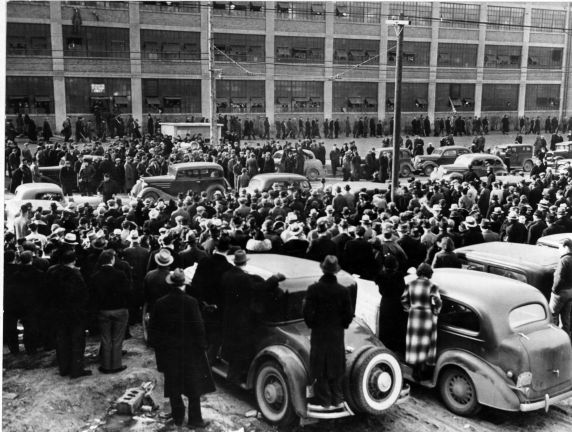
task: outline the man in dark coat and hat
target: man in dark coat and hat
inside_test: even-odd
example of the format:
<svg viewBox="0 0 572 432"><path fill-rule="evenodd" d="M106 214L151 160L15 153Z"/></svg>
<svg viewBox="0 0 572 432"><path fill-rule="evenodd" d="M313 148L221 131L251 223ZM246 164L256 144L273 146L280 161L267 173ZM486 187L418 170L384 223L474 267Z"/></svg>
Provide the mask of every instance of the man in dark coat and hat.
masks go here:
<svg viewBox="0 0 572 432"><path fill-rule="evenodd" d="M185 410L182 394L188 398L188 425L192 428L205 428L208 423L203 420L200 403L200 397L205 394L216 391L206 356L207 347L204 326L197 300L185 294L185 276L182 269L178 268L166 276L166 282L169 286L169 292L157 301L151 314L150 327L150 342L155 350L158 370L164 373L165 382L164 387L164 396L169 398L175 425L183 425Z"/></svg>
<svg viewBox="0 0 572 432"><path fill-rule="evenodd" d="M345 356L344 331L350 324L354 315L350 293L348 289L337 282L336 274L340 269L337 258L329 254L320 265L324 274L319 280L308 288L303 313L305 322L311 330L310 373L311 378L314 382L314 400L309 400L309 405L318 405L337 408L343 404L343 394L342 385L345 368Z"/></svg>

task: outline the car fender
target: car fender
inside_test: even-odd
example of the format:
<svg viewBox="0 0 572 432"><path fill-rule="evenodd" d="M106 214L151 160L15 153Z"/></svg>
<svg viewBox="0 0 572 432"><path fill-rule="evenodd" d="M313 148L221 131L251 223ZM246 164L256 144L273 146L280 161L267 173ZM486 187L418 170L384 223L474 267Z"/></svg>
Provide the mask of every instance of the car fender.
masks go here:
<svg viewBox="0 0 572 432"><path fill-rule="evenodd" d="M433 166L436 168L440 167L439 166L436 162L432 161L422 161L421 165L420 166L421 169L425 169L428 166Z"/></svg>
<svg viewBox="0 0 572 432"><path fill-rule="evenodd" d="M267 359L271 358L279 363L285 372L292 398L291 402L297 414L301 417L307 417L306 391L306 387L309 383L309 378L305 367L302 361L296 353L289 347L282 345L272 345L265 348L259 352L251 363L247 377L247 388L251 389L254 385L256 371L261 363Z"/></svg>
<svg viewBox="0 0 572 432"><path fill-rule="evenodd" d="M478 402L483 405L507 411L518 411L520 404L518 396L510 387L513 383L503 376L494 368L488 363L468 352L460 350L449 350L442 353L438 358L433 379L433 386L437 385L437 378L444 369L449 366L454 366L463 369L470 377L475 385Z"/></svg>
<svg viewBox="0 0 572 432"><path fill-rule="evenodd" d="M316 169L319 173L320 176L323 176L324 170L323 166L319 160L314 160L316 161L307 161L305 164L304 168L304 172L305 176L311 169Z"/></svg>
<svg viewBox="0 0 572 432"><path fill-rule="evenodd" d="M167 199L171 199L174 198L174 197L162 190L158 188L152 186L148 186L146 187L145 187L139 192L138 197L143 197L146 193L153 192L157 194L158 194L159 198Z"/></svg>

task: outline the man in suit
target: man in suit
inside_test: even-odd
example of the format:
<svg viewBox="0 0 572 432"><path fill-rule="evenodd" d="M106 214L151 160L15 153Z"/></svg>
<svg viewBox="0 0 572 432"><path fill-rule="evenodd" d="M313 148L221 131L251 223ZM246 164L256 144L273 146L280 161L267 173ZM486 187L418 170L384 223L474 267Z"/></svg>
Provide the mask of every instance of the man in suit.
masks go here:
<svg viewBox="0 0 572 432"><path fill-rule="evenodd" d="M330 237L330 234L327 230L327 225L325 221L318 221L317 228L318 238L317 238L311 242L306 252L306 258L315 261L322 262L324 258L328 255L335 255L337 251L335 243L333 243Z"/></svg>
<svg viewBox="0 0 572 432"><path fill-rule="evenodd" d="M527 228L528 230L528 234L527 243L532 245L536 244L537 240L542 236L542 232L547 228L547 224L544 220L544 214L542 210L536 210L533 215L533 221L529 224Z"/></svg>
<svg viewBox="0 0 572 432"><path fill-rule="evenodd" d="M311 330L310 371L311 378L314 383L314 400L309 400L309 405L320 405L327 408L338 408L343 406L343 393L342 386L345 369L345 357L344 330L348 328L353 318L354 313L350 293L348 289L337 282L336 274L340 269L337 258L332 255L328 255L321 264L323 275L319 280L308 288L303 310L304 320Z"/></svg>
<svg viewBox="0 0 572 432"><path fill-rule="evenodd" d="M169 273L170 266L175 261L169 249L162 249L155 255L154 259L158 268L148 271L144 279L144 298L147 305L147 310L151 310L156 300L165 295L168 290L168 286L166 282L166 277Z"/></svg>
<svg viewBox="0 0 572 432"><path fill-rule="evenodd" d="M90 292L93 297L98 316L101 340L100 361L101 359L100 373L116 373L127 369L122 364L122 346L128 323L128 308L130 304L131 288L127 277L124 272L115 268L116 254L111 248L102 252L99 258L99 267L90 278Z"/></svg>
<svg viewBox="0 0 572 432"><path fill-rule="evenodd" d="M140 238L137 231L133 230L129 235L130 247L125 248L122 254L124 260L131 266L133 277L133 288L131 308L129 312L131 325L138 322L141 316L141 307L143 306L144 298L143 294L145 273L149 257L149 250L140 245Z"/></svg>
<svg viewBox="0 0 572 432"><path fill-rule="evenodd" d="M374 276L375 268L375 261L372 246L364 237L366 231L363 226L359 226L356 231L356 238L346 242L344 255L346 268L344 269L352 274L357 274L364 278L371 278Z"/></svg>
<svg viewBox="0 0 572 432"><path fill-rule="evenodd" d="M224 314L223 335L222 356L229 364L228 375L227 379L239 385L245 381L249 365L255 354L254 334L261 325L261 317L263 310L263 298L276 297L281 294L277 284L286 278L283 274L278 273L265 280L259 276L247 273L244 268L248 260L245 251L239 250L234 253L234 262L235 266L223 275L221 282L226 289L226 302Z"/></svg>
<svg viewBox="0 0 572 432"><path fill-rule="evenodd" d="M169 398L175 425L180 426L184 423L185 409L182 394L188 398L188 425L192 428L204 428L209 424L203 420L200 403L200 397L205 394L216 391L207 360L205 351L207 346L204 326L197 300L185 294L185 275L182 269L178 268L168 274L165 280L169 287L166 295L157 300L150 319L150 344L154 347L156 355L157 370L164 373L164 396Z"/></svg>

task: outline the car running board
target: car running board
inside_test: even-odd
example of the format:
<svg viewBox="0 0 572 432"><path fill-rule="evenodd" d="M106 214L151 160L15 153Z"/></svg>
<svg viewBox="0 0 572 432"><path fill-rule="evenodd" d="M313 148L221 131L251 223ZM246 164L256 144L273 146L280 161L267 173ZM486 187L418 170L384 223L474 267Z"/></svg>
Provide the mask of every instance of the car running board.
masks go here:
<svg viewBox="0 0 572 432"><path fill-rule="evenodd" d="M346 417L355 415L346 402L344 402L342 407L336 408L327 408L319 406L312 405L308 405L306 415L308 418L319 419L334 419Z"/></svg>
<svg viewBox="0 0 572 432"><path fill-rule="evenodd" d="M228 376L228 363L224 362L220 362L215 365L211 366L211 369L213 373L221 377L226 380ZM248 390L246 383L240 383L240 388L245 389L243 390Z"/></svg>

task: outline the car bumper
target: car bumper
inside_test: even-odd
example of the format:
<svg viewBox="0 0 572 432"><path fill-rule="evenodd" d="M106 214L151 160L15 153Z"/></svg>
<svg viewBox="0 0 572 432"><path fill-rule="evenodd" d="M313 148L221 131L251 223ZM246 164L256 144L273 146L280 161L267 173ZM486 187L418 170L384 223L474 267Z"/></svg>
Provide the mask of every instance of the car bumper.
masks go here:
<svg viewBox="0 0 572 432"><path fill-rule="evenodd" d="M555 396L551 397L547 393L544 399L540 401L528 403L521 403L519 409L522 412L526 412L533 411L541 409L548 411L549 407L553 404L564 400L572 397L572 390L570 390Z"/></svg>

